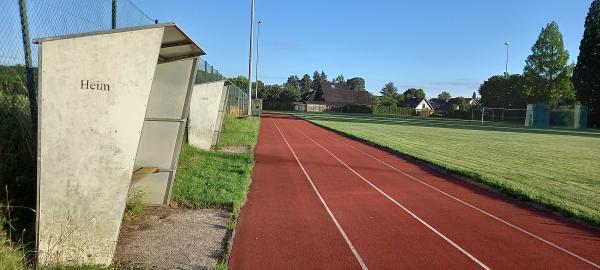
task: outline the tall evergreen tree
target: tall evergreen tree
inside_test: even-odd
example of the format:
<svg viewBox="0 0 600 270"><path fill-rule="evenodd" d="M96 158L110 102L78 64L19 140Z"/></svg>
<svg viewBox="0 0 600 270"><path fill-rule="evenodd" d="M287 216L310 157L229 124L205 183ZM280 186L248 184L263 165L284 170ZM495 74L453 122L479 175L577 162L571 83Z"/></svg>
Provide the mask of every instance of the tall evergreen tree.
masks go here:
<svg viewBox="0 0 600 270"><path fill-rule="evenodd" d="M302 93L304 93L310 91L312 82L310 76L307 74L305 74L299 82L299 87Z"/></svg>
<svg viewBox="0 0 600 270"><path fill-rule="evenodd" d="M336 83L346 83L346 81L343 75L339 74L341 75L339 75L331 82Z"/></svg>
<svg viewBox="0 0 600 270"><path fill-rule="evenodd" d="M476 100L477 97L476 92L473 92L472 97L473 100Z"/></svg>
<svg viewBox="0 0 600 270"><path fill-rule="evenodd" d="M325 71L321 71L321 78L323 82L327 82L328 80L327 75L323 72Z"/></svg>
<svg viewBox="0 0 600 270"><path fill-rule="evenodd" d="M573 82L578 100L587 105L590 113L589 118L590 126L600 126L600 0L595 0L592 3L586 18L584 34L579 47L580 51L578 58L577 64L574 69L573 74Z"/></svg>
<svg viewBox="0 0 600 270"><path fill-rule="evenodd" d="M543 28L537 40L531 49L533 53L526 59L526 65L524 69L524 75L526 79L527 85L532 94L534 102L549 102L556 103L562 99L567 99L572 102L574 97L574 92L570 78L570 70L567 64L569 53L564 48L563 37L556 22L553 21Z"/></svg>
<svg viewBox="0 0 600 270"><path fill-rule="evenodd" d="M316 90L320 90L320 84L322 81L321 73L317 72L319 71L314 71L312 79L312 83L311 88Z"/></svg>

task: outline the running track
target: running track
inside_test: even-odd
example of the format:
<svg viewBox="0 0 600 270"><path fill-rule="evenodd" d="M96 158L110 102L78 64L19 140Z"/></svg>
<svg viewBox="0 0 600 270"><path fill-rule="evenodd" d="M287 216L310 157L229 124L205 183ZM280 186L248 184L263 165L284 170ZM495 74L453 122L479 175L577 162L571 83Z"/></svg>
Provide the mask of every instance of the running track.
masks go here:
<svg viewBox="0 0 600 270"><path fill-rule="evenodd" d="M386 152L320 128L306 121L286 116L268 115L262 117L259 139L255 154L256 164L247 203L243 207L236 231L229 265L231 269L515 269L600 269L600 234L570 221L511 200L471 184L451 178Z"/></svg>

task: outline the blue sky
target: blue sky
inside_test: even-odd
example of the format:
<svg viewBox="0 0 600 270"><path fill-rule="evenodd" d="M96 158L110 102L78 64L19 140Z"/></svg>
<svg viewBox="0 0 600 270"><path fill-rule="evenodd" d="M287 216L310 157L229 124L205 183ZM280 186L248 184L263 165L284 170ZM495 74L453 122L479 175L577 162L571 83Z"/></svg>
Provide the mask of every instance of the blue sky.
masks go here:
<svg viewBox="0 0 600 270"><path fill-rule="evenodd" d="M571 55L571 61L576 61L585 18L592 0L499 0L495 1L465 0L442 1L438 0L357 0L335 1L315 0L297 1L275 0L255 0L255 15L266 22L261 26L260 79L268 83L283 83L290 74L300 75L323 69L331 79L341 73L347 78L358 76L365 78L368 90L377 94L386 82L393 81L401 90L411 87L424 88L429 98L448 90L454 96L470 96L484 80L494 74L503 74L506 54L504 43L511 42L509 68L510 73L521 73L527 56L542 27L552 20L557 21L564 36L565 46ZM249 12L250 0L171 0L132 0L141 9L161 22L175 21L199 43L209 54L203 57L227 76L247 75L247 66L249 39Z"/></svg>

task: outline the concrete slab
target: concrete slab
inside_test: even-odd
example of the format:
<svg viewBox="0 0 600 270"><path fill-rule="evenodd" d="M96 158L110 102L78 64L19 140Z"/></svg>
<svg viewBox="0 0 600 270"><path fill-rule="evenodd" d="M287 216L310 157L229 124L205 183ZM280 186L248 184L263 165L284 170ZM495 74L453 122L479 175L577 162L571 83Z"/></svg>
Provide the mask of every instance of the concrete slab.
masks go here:
<svg viewBox="0 0 600 270"><path fill-rule="evenodd" d="M201 149L208 150L218 142L223 119L227 92L227 87L225 87L225 81L219 81L215 82L194 85L190 106L190 110L188 132L188 137L189 143Z"/></svg>
<svg viewBox="0 0 600 270"><path fill-rule="evenodd" d="M39 266L68 265L109 265L112 260L130 186L148 187L147 204L167 205L176 169L188 109L198 56L205 53L173 23L156 25L48 38L36 40L40 45L40 65L38 101L38 179L36 236L37 260ZM145 168L132 185L133 169Z"/></svg>
<svg viewBox="0 0 600 270"><path fill-rule="evenodd" d="M64 263L71 264L107 264L111 262L118 235L139 141L163 33L162 27L137 31L59 40L46 43L40 49L42 67L40 77L39 103L38 184L38 261L43 265ZM87 56L72 59L79 55ZM97 85L107 86L101 89Z"/></svg>

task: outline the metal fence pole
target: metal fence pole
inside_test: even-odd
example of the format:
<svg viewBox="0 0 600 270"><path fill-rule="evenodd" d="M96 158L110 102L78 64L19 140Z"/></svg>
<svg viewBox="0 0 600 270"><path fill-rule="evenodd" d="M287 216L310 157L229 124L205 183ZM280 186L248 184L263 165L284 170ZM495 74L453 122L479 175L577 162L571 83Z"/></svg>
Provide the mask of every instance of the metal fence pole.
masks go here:
<svg viewBox="0 0 600 270"><path fill-rule="evenodd" d="M482 112L481 119L481 125L484 125L484 121L485 107L482 107L481 114Z"/></svg>
<svg viewBox="0 0 600 270"><path fill-rule="evenodd" d="M20 18L21 22L22 38L24 50L25 66L26 77L27 83L27 87L29 102L32 125L32 131L33 136L37 136L37 101L35 85L32 64L31 48L30 46L29 29L27 13L25 0L19 0Z"/></svg>
<svg viewBox="0 0 600 270"><path fill-rule="evenodd" d="M208 80L208 63L206 62L204 62L205 66L204 64L204 77L206 83Z"/></svg>
<svg viewBox="0 0 600 270"><path fill-rule="evenodd" d="M117 0L112 0L112 29L116 29L117 27Z"/></svg>

